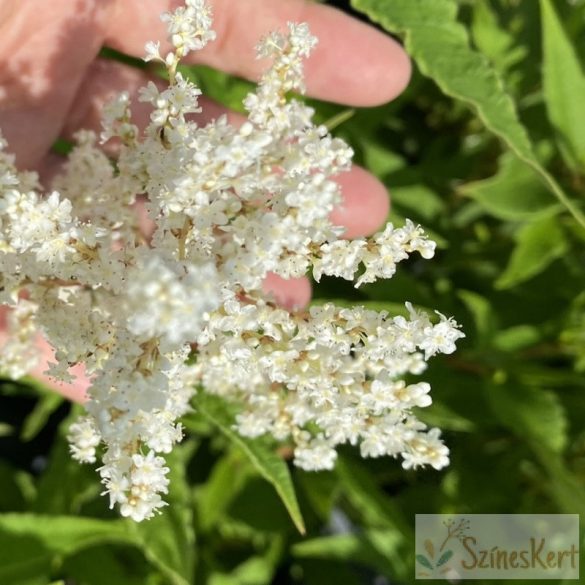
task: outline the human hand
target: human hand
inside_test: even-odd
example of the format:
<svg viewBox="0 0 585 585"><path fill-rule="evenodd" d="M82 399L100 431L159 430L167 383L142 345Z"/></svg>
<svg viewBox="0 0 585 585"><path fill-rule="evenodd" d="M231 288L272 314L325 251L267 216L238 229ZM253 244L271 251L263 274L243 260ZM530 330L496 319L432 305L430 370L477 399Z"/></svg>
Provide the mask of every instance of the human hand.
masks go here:
<svg viewBox="0 0 585 585"><path fill-rule="evenodd" d="M144 72L119 63L95 58L103 44L131 55L142 56L147 40L165 38L165 28L157 16L177 3L163 0L56 0L49 5L39 0L0 0L0 80L0 126L21 168L36 168L45 173L59 162L48 150L59 136L69 136L80 128L98 129L101 106L115 94L126 89L133 97L146 80ZM250 79L257 79L263 65L255 60L253 48L262 35L282 27L286 21L307 22L320 41L314 56L305 64L308 95L354 106L373 106L392 99L402 91L409 79L410 65L405 53L392 39L332 8L299 0L214 0L215 26L219 40L200 52L189 55L187 62L207 64ZM385 220L389 208L385 187L363 169L356 167L338 178L343 190L344 204L332 214L332 221L345 227L347 238L373 233ZM311 286L306 278L284 283L275 277L268 280L266 287L282 304L299 306L308 303ZM59 385L59 392L80 401L88 383L80 377L74 385ZM222 107L202 99L201 124L223 112ZM145 125L149 115L144 105L133 101L137 125ZM37 375L44 371L52 350L42 342L43 359Z"/></svg>

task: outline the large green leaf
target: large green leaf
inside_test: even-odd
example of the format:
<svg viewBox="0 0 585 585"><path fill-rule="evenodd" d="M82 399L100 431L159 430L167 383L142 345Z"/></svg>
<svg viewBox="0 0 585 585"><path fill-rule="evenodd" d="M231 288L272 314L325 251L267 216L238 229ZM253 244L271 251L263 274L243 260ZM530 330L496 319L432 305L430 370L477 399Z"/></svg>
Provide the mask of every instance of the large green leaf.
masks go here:
<svg viewBox="0 0 585 585"><path fill-rule="evenodd" d="M203 392L199 392L196 398L195 405L199 412L219 428L224 434L244 451L261 475L273 485L290 515L298 530L304 535L305 527L288 467L285 462L273 449L260 439L253 440L240 436L233 428L233 421L225 402L221 399Z"/></svg>
<svg viewBox="0 0 585 585"><path fill-rule="evenodd" d="M28 441L34 439L46 424L49 418L59 407L64 401L63 397L57 393L52 391L47 391L42 394L37 404L33 410L24 421L21 433L21 437L23 441Z"/></svg>
<svg viewBox="0 0 585 585"><path fill-rule="evenodd" d="M564 255L568 248L568 243L564 232L555 217L546 217L524 226L516 235L517 244L513 251L507 267L496 282L497 287L503 289L510 288L540 273L556 259Z"/></svg>
<svg viewBox="0 0 585 585"><path fill-rule="evenodd" d="M223 573L217 572L212 574L207 581L209 585L262 585L272 582L279 561L282 555L283 545L283 539L278 536L274 536L271 540L263 554L251 556L228 573Z"/></svg>
<svg viewBox="0 0 585 585"><path fill-rule="evenodd" d="M200 529L205 532L211 529L221 518L226 512L233 500L238 494L249 477L251 465L249 461L242 455L240 450L234 449L218 460L205 484L198 490L197 497L198 518Z"/></svg>
<svg viewBox="0 0 585 585"><path fill-rule="evenodd" d="M35 496L32 477L24 471L18 469L2 459L0 459L0 512L9 511L11 512L24 510L30 504L30 500Z"/></svg>
<svg viewBox="0 0 585 585"><path fill-rule="evenodd" d="M364 465L353 459L348 459L340 456L337 466L338 472L342 482L341 488L354 507L359 510L364 519L365 524L374 528L382 528L399 531L404 538L412 538L412 527L399 508L394 505L391 499L386 497Z"/></svg>
<svg viewBox="0 0 585 585"><path fill-rule="evenodd" d="M445 94L463 102L474 110L487 128L507 144L517 157L530 167L585 228L585 217L573 201L569 199L555 179L540 163L535 155L526 130L519 120L513 100L505 90L501 79L486 57L470 47L468 31L457 19L458 3L453 0L353 0L354 8L366 13L373 21L380 23L387 30L404 36L407 50L414 59L422 73L433 79Z"/></svg>
<svg viewBox="0 0 585 585"><path fill-rule="evenodd" d="M2 514L0 518L0 584L5 585L21 584L40 575L49 574L50 569L58 559L95 545L106 543L120 543L133 544L134 540L127 528L126 521L106 521L86 518L65 516L52 516L29 514Z"/></svg>
<svg viewBox="0 0 585 585"><path fill-rule="evenodd" d="M296 558L313 558L330 559L340 562L350 559L354 562L373 568L384 574L392 574L392 566L384 555L380 554L368 539L368 531L364 534L338 534L327 536L322 536L300 542L293 546L291 552Z"/></svg>
<svg viewBox="0 0 585 585"><path fill-rule="evenodd" d="M540 0L541 9L543 44L543 85L547 109L550 120L560 135L564 153L573 167L585 169L585 77L575 50L559 19L551 0Z"/></svg>
<svg viewBox="0 0 585 585"><path fill-rule="evenodd" d="M566 413L556 393L551 391L519 384L489 384L487 388L487 394L494 412L498 417L500 421L523 439L535 444L542 445L552 452L561 452L567 444L567 420Z"/></svg>
<svg viewBox="0 0 585 585"><path fill-rule="evenodd" d="M572 473L567 467L561 456L557 453L550 450L546 444L535 441L532 446L548 476L548 484L546 487L552 497L556 502L560 510L565 513L578 513L582 519L585 514L585 487L582 480Z"/></svg>
<svg viewBox="0 0 585 585"><path fill-rule="evenodd" d="M387 558L393 568L393 572L397 577L405 577L407 570L407 565L404 552L411 546L413 539L413 529L410 521L399 507L388 497L383 492L365 466L352 459L340 457L338 461L337 468L341 483L340 487L346 497L361 517L361 523L371 530L368 531L368 540L377 551Z"/></svg>
<svg viewBox="0 0 585 585"><path fill-rule="evenodd" d="M476 426L470 419L458 414L444 404L434 399L431 405L417 412L417 417L423 422L429 426L434 427L438 427L444 430L450 430L462 432L472 432Z"/></svg>
<svg viewBox="0 0 585 585"><path fill-rule="evenodd" d="M459 192L476 200L487 213L502 220L523 220L532 219L550 211L553 206L560 207L551 199L544 186L527 166L509 152L505 152L500 161L500 167L498 173L490 178L465 184L459 187Z"/></svg>
<svg viewBox="0 0 585 585"><path fill-rule="evenodd" d="M95 546L81 551L65 559L61 574L67 575L67 585L75 584L92 585L153 585L161 582L161 574L149 564L144 562L144 557L137 548L129 546L105 544L100 546Z"/></svg>

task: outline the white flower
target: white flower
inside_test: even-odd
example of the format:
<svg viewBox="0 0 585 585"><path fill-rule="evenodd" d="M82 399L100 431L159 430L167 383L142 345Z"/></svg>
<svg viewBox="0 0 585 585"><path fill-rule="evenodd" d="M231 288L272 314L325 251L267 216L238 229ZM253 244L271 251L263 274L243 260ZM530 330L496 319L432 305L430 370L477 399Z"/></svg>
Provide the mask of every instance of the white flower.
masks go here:
<svg viewBox="0 0 585 585"><path fill-rule="evenodd" d="M334 468L337 455L336 451L321 437L317 437L311 441L308 445L295 448L294 455L294 459L295 465L307 471L330 470Z"/></svg>
<svg viewBox="0 0 585 585"><path fill-rule="evenodd" d="M164 16L173 50L163 57L158 43L147 43L146 58L166 65L170 84L163 90L150 81L138 98L152 107L150 123L141 136L132 121L129 93L123 93L104 108L102 141L116 136L123 143L115 166L98 147L96 135L86 130L76 134L76 144L51 194L42 195L35 175L18 172L0 137L0 302L11 306L10 337L0 352L0 371L14 377L24 376L36 363L35 339L41 331L56 351L48 374L69 382L73 377L71 367L82 363L91 380L85 416L70 427L71 454L80 462L102 462L98 470L113 508L138 522L161 511L170 481L164 457L184 435L178 418L187 412L196 386L236 405L235 430L246 437L268 434L294 449L294 464L308 470L332 469L340 444L356 445L364 457L402 457L405 469L428 465L438 470L448 464L448 451L436 429L429 430L412 412L432 404L427 382L405 382L404 377L423 373L427 359L438 353L451 353L462 334L453 320L439 314L437 319L406 304L408 316L393 316L359 307L341 308L331 303L291 312L278 307L262 288L268 273L297 278L311 271L317 280L325 275L357 280L356 286L393 275L399 263L415 252L430 259L436 246L408 219L403 227L388 226L375 236L351 241L339 239L343 230L330 224L329 215L342 198L335 176L351 167L352 149L312 122L313 110L298 101L285 99L289 91L303 91L303 61L317 44L306 25L289 23L287 33L270 33L261 43L257 55L274 60L255 91L244 99L249 119L237 129L223 116L200 127L189 115L199 112L200 89L176 69L181 58L213 39L211 12L205 0L187 0L185 5ZM145 200L141 218L134 205L139 198ZM196 347L196 363L186 361Z"/></svg>
<svg viewBox="0 0 585 585"><path fill-rule="evenodd" d="M408 469L415 468L429 464L436 470L440 470L449 464L448 449L440 439L440 430L435 428L425 434L421 433L417 434L408 444L408 451L401 453L404 459L403 464L403 468Z"/></svg>
<svg viewBox="0 0 585 585"><path fill-rule="evenodd" d="M94 424L93 420L89 417L84 417L77 420L77 422L71 425L69 429L68 439L70 443L70 448L73 458L83 463L96 463L96 447L100 444L101 438Z"/></svg>
<svg viewBox="0 0 585 585"><path fill-rule="evenodd" d="M148 41L145 46L145 51L146 55L143 60L147 62L152 61L163 61L160 55L160 42Z"/></svg>
<svg viewBox="0 0 585 585"><path fill-rule="evenodd" d="M167 348L172 350L179 349L183 344L196 339L203 326L206 313L218 306L216 272L214 267L209 264L201 266L180 264L173 266L159 257L153 256L144 264L140 264L132 274L128 291L130 310L128 321L128 330L141 339L160 338Z"/></svg>

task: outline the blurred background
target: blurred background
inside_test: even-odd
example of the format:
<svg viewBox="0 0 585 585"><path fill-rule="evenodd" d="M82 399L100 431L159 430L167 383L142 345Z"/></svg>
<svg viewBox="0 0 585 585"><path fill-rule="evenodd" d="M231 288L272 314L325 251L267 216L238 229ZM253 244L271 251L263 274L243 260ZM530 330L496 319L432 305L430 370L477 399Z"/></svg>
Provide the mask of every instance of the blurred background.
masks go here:
<svg viewBox="0 0 585 585"><path fill-rule="evenodd" d="M64 437L77 408L33 383L0 383L0 585L173 585L356 584L389 585L414 583L414 515L420 513L585 513L585 219L583 212L585 177L585 2L576 0L358 0L333 4L379 26L405 43L414 63L413 79L404 96L380 108L352 110L313 101L319 121L337 125L334 133L346 139L356 151L356 161L373 171L388 187L392 208L389 220L399 224L407 217L421 224L439 244L434 261L405 262L391 281L367 285L357 291L347 282L328 278L315 288L315 302L357 303L396 313L404 312L404 300L454 316L467 335L455 355L434 359L425 377L432 385L434 404L419 415L428 424L440 427L451 450L452 464L445 470L404 471L394 459L362 460L353 448L344 449L334 472L309 473L289 468L306 531L302 536L287 510L301 523L289 482L275 477L274 457L286 469L273 445L234 440L226 413L200 412L184 420L189 435L170 460L173 469L171 505L162 516L141 525L127 523L108 510L95 470L72 463ZM251 84L197 66L187 71L208 95L238 111ZM105 49L106 58L124 58Z"/></svg>

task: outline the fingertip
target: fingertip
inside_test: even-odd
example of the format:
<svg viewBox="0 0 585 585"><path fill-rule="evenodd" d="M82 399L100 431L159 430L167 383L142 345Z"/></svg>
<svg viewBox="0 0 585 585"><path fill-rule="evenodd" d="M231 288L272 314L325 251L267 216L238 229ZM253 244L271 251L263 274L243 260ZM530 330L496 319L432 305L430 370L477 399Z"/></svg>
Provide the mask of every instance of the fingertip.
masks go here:
<svg viewBox="0 0 585 585"><path fill-rule="evenodd" d="M372 101L371 105L379 105L393 100L403 93L410 82L412 75L412 63L410 58L400 44L390 37L386 36L385 38L388 45L385 56L380 60L379 66L380 68L379 84L371 97Z"/></svg>
<svg viewBox="0 0 585 585"><path fill-rule="evenodd" d="M315 54L306 62L307 84L310 93L324 99L358 107L368 107L377 106L392 100L402 93L410 81L412 70L411 61L401 44L390 36L333 8L325 6L316 6L308 13L315 13L310 23L319 41Z"/></svg>
<svg viewBox="0 0 585 585"><path fill-rule="evenodd" d="M341 205L334 209L330 216L331 221L336 225L346 227L343 238L353 238L371 235L380 229L387 220L390 208L390 199L385 185L373 175L359 166L353 166L350 172L338 175L335 180L341 187L343 201Z"/></svg>
<svg viewBox="0 0 585 585"><path fill-rule="evenodd" d="M263 290L265 294L272 296L280 306L290 310L294 310L303 308L309 304L311 298L312 292L310 281L306 277L285 279L273 273L269 273L266 278L263 284Z"/></svg>

